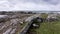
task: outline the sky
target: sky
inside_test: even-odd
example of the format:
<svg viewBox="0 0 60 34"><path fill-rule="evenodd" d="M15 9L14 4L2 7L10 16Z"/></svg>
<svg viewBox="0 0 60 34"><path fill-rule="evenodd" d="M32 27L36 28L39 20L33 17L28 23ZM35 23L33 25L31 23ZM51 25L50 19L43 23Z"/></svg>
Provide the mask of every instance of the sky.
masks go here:
<svg viewBox="0 0 60 34"><path fill-rule="evenodd" d="M35 10L38 11L38 10L42 11L40 10L52 11L60 11L60 0L0 0L0 11L15 11L19 10L17 11L22 10L33 10L31 11Z"/></svg>

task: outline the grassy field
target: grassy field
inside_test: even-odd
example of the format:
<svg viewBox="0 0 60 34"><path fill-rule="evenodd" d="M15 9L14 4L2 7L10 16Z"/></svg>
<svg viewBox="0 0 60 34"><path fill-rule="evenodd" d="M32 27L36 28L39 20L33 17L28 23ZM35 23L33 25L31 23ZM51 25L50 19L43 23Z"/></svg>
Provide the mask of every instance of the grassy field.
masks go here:
<svg viewBox="0 0 60 34"><path fill-rule="evenodd" d="M38 23L40 24L39 28L31 28L29 29L29 33L27 34L60 34L60 21L54 21L52 22L48 22ZM46 16L44 17L43 15L44 19Z"/></svg>
<svg viewBox="0 0 60 34"><path fill-rule="evenodd" d="M47 22L41 23L39 28L33 29L31 30L34 32L36 33L34 34L60 34L60 21L55 21L57 22L48 22L50 23Z"/></svg>

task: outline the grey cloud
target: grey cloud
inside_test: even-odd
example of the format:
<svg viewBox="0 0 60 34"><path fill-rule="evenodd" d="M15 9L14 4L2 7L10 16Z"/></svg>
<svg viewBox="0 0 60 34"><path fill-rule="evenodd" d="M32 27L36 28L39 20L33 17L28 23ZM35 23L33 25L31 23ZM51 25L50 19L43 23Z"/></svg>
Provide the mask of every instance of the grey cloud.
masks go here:
<svg viewBox="0 0 60 34"><path fill-rule="evenodd" d="M51 4L55 5L60 4L60 0L43 0L43 1L48 3Z"/></svg>
<svg viewBox="0 0 60 34"><path fill-rule="evenodd" d="M59 0L58 1L57 0L6 0L6 2L0 2L0 10L60 10L60 1ZM57 4L59 4L57 5ZM4 0L5 1L5 0Z"/></svg>
<svg viewBox="0 0 60 34"><path fill-rule="evenodd" d="M55 5L59 4L60 2L60 0L8 0L9 2L15 5L15 4L19 2L28 3L29 2L37 4L41 4L41 2L44 3Z"/></svg>
<svg viewBox="0 0 60 34"><path fill-rule="evenodd" d="M24 0L24 2L29 2L36 3L40 3L40 0Z"/></svg>
<svg viewBox="0 0 60 34"><path fill-rule="evenodd" d="M20 0L23 2L30 2L40 4L41 2L45 3L45 2L49 4L55 5L60 4L60 0Z"/></svg>

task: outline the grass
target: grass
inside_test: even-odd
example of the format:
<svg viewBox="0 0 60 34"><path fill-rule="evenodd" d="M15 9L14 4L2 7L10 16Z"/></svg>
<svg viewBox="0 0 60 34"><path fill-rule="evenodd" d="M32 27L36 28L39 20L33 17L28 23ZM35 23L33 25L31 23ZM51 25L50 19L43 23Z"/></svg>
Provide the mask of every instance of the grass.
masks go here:
<svg viewBox="0 0 60 34"><path fill-rule="evenodd" d="M30 29L30 33L31 32L34 34L60 34L60 21L55 21L57 22L45 22L41 23L39 28L36 28Z"/></svg>
<svg viewBox="0 0 60 34"><path fill-rule="evenodd" d="M58 22L54 22L46 23L48 22L44 23L41 23L39 28L35 30L37 34L60 34L60 21L56 21Z"/></svg>
<svg viewBox="0 0 60 34"><path fill-rule="evenodd" d="M48 15L49 14L41 14L41 17L45 19Z"/></svg>
<svg viewBox="0 0 60 34"><path fill-rule="evenodd" d="M40 24L39 28L30 28L29 31L31 31L27 34L60 34L60 21L54 21L52 22L48 22L38 23ZM44 17L44 16L43 15L43 17Z"/></svg>

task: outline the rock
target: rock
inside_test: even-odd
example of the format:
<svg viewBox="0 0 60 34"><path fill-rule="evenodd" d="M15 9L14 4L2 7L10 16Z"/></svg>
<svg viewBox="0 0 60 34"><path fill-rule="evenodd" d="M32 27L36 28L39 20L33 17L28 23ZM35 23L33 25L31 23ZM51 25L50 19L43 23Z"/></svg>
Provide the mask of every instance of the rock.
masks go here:
<svg viewBox="0 0 60 34"><path fill-rule="evenodd" d="M9 34L12 29L13 28L10 28L5 32L2 34Z"/></svg>
<svg viewBox="0 0 60 34"><path fill-rule="evenodd" d="M23 24L22 20L20 23L21 24Z"/></svg>
<svg viewBox="0 0 60 34"><path fill-rule="evenodd" d="M32 24L34 28L35 27L39 27L40 26L36 24Z"/></svg>
<svg viewBox="0 0 60 34"><path fill-rule="evenodd" d="M53 21L58 20L57 16L55 15L48 15L46 19L48 20L46 21Z"/></svg>
<svg viewBox="0 0 60 34"><path fill-rule="evenodd" d="M12 30L10 34L14 34L16 30L16 28Z"/></svg>
<svg viewBox="0 0 60 34"><path fill-rule="evenodd" d="M11 25L13 22L13 25L16 25L18 23L17 19L12 19L11 21Z"/></svg>

